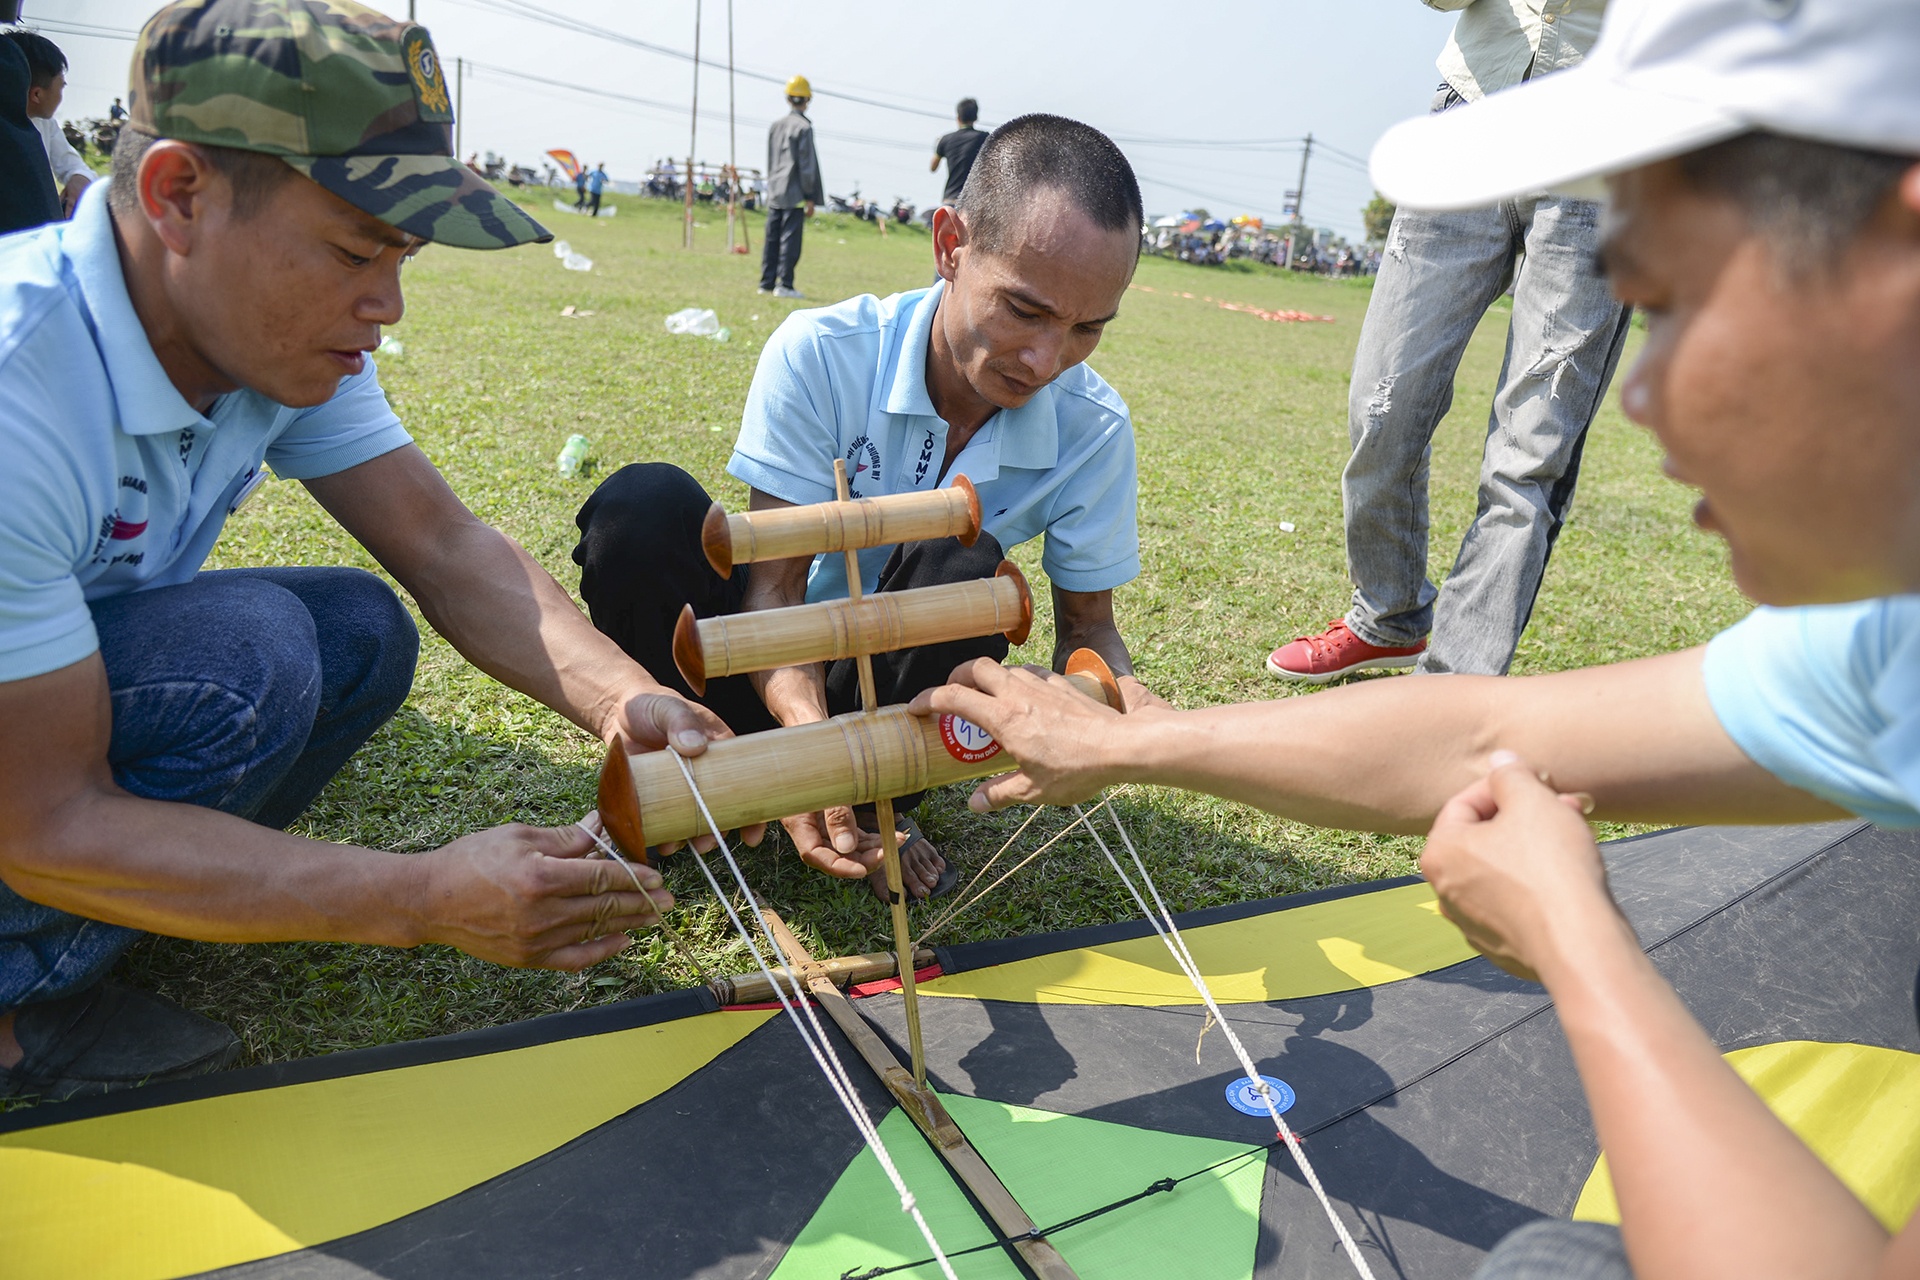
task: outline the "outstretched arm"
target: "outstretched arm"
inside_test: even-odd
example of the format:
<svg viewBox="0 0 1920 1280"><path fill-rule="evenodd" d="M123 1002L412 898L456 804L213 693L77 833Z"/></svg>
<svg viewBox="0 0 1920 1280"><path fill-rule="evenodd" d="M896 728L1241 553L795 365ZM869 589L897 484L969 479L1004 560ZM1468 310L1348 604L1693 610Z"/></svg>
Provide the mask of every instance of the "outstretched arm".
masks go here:
<svg viewBox="0 0 1920 1280"><path fill-rule="evenodd" d="M1739 1078L1652 965L1609 894L1598 849L1577 812L1519 761L1501 753L1492 773L1447 803L1433 828L1421 865L1444 910L1476 947L1510 972L1545 983L1571 1046L1614 1182L1629 1259L1639 1280L1764 1280L1815 1275L1843 1280L1920 1275L1920 1216L1891 1241L1871 1214Z"/></svg>
<svg viewBox="0 0 1920 1280"><path fill-rule="evenodd" d="M549 573L509 537L472 515L417 446L407 445L345 471L306 481L310 493L412 594L431 625L480 670L547 705L605 741L620 733L650 748L670 744L684 755L699 754L709 738L731 736L717 716L665 689L588 620Z"/></svg>
<svg viewBox="0 0 1920 1280"><path fill-rule="evenodd" d="M957 713L989 730L1022 765L1021 771L984 782L973 799L976 807L1079 801L1112 784L1134 781L1209 792L1314 825L1400 833L1423 832L1449 798L1485 774L1493 750L1512 749L1551 774L1557 788L1592 796L1597 817L1618 821L1771 823L1839 818L1843 811L1779 781L1748 759L1722 729L1705 695L1701 648L1632 662L1536 677L1417 676L1368 681L1307 696L1184 712L1144 706L1123 718L1039 673L977 662L955 672L954 683L921 695L914 708Z"/></svg>

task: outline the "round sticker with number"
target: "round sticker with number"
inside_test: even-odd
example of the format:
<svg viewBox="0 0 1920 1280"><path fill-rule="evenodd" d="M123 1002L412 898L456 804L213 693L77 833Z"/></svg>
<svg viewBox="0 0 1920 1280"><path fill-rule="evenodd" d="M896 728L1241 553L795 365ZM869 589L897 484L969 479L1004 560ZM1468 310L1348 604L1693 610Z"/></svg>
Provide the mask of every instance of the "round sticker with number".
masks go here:
<svg viewBox="0 0 1920 1280"><path fill-rule="evenodd" d="M971 764L985 760L999 753L1001 748L992 735L982 728L957 715L943 713L939 720L939 729L942 742L950 756L962 762Z"/></svg>

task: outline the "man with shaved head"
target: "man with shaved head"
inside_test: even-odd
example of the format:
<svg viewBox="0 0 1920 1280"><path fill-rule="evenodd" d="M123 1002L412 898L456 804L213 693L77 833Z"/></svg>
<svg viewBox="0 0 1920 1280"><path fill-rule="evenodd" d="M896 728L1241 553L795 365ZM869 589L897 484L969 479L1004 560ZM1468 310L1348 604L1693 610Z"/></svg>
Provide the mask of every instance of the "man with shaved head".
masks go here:
<svg viewBox="0 0 1920 1280"><path fill-rule="evenodd" d="M1000 127L983 146L957 203L935 211L932 236L938 279L933 287L883 298L867 295L789 316L763 350L729 472L750 486L753 510L833 499L835 458L843 458L855 497L934 490L965 474L978 489L984 533L970 549L951 539L869 549L859 554L864 591L899 590L990 575L1007 550L1040 536L1054 604L1056 669L1079 647L1093 648L1120 674L1130 699L1150 697L1136 681L1113 615L1113 591L1139 573L1134 445L1127 405L1085 362L1116 314L1138 259L1142 210L1137 181L1120 149L1096 129L1061 117L1029 114ZM711 499L694 478L667 464L635 464L608 478L579 514L581 590L596 623L649 671L669 672L672 626L686 603L703 617L841 598L848 591L842 555L743 566L722 580L706 565L698 533ZM701 700L739 733L818 721L858 705L853 662L713 679ZM883 897L879 838L843 807L784 821L804 861L832 875L866 878ZM1006 655L1005 637L991 637L878 656L875 667L881 702L900 702L941 681L959 660ZM902 849L907 891L918 898L952 883L944 861L908 819Z"/></svg>

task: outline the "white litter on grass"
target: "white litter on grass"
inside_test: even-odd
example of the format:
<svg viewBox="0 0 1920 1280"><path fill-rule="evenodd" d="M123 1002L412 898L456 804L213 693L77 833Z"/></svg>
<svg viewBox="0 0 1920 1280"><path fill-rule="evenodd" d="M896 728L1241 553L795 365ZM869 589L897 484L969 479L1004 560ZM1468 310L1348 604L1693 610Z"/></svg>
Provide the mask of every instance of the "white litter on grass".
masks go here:
<svg viewBox="0 0 1920 1280"><path fill-rule="evenodd" d="M386 334L382 339L376 350L376 354L390 358L405 358L405 348L401 340L391 334Z"/></svg>
<svg viewBox="0 0 1920 1280"><path fill-rule="evenodd" d="M569 304L561 310L560 315L565 318L582 318L593 317L596 313L592 310L580 310L573 304Z"/></svg>
<svg viewBox="0 0 1920 1280"><path fill-rule="evenodd" d="M586 209L578 209L556 198L553 202L556 211L581 216L590 216ZM598 211L598 217L611 217L617 215L618 206L604 205Z"/></svg>
<svg viewBox="0 0 1920 1280"><path fill-rule="evenodd" d="M688 307L665 317L666 330L672 334L683 334L695 336L714 336L722 330L714 310Z"/></svg>
<svg viewBox="0 0 1920 1280"><path fill-rule="evenodd" d="M1283 521L1279 523L1279 529L1284 533L1294 533L1296 529L1295 523Z"/></svg>

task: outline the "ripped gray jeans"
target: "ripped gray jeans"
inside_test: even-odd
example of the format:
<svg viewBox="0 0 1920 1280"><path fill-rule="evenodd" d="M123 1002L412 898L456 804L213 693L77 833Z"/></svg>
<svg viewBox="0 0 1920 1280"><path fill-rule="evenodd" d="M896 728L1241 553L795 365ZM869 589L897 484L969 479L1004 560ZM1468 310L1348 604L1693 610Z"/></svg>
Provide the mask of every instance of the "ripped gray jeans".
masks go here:
<svg viewBox="0 0 1920 1280"><path fill-rule="evenodd" d="M1361 333L1350 387L1349 426L1353 452L1342 479L1348 566L1355 589L1347 626L1369 643L1403 647L1431 635L1419 671L1504 674L1530 614L1553 544L1572 501L1585 436L1610 382L1627 333L1629 316L1594 269L1599 207L1593 202L1541 196L1474 211L1434 214L1397 211ZM1505 360L1493 401L1479 481L1478 509L1442 591L1428 579L1430 442L1450 406L1457 367L1477 325L1512 277L1519 263Z"/></svg>

